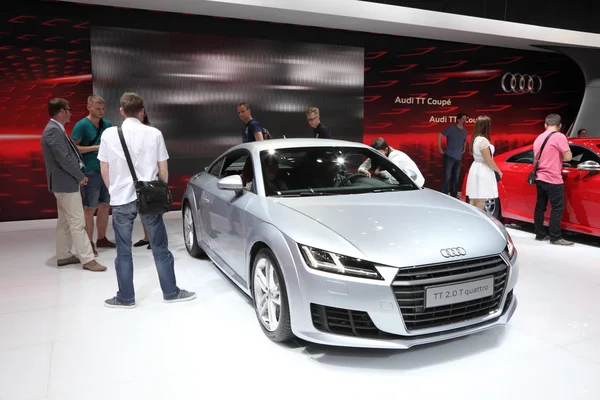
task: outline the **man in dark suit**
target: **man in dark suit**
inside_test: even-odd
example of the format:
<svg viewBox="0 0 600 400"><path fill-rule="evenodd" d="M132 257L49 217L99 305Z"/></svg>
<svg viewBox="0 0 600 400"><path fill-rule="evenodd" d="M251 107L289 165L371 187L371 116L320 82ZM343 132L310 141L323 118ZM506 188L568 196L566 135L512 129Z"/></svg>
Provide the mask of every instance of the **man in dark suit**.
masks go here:
<svg viewBox="0 0 600 400"><path fill-rule="evenodd" d="M85 220L79 186L86 185L88 179L81 170L85 167L80 153L67 135L64 125L70 121L71 113L68 101L60 98L55 98L50 100L48 107L50 119L43 132L41 142L46 168L48 188L56 197L58 216L56 236L56 253L58 266L81 263L84 269L95 271L105 271L106 267L96 262L88 236L85 230ZM71 253L71 249L74 245L78 258Z"/></svg>

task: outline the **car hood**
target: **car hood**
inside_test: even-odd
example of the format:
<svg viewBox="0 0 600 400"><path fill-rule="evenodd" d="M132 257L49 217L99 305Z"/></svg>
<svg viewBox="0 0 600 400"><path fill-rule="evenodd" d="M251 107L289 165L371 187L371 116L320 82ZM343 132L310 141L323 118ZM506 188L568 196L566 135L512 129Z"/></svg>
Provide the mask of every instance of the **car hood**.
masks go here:
<svg viewBox="0 0 600 400"><path fill-rule="evenodd" d="M276 225L296 242L314 247L351 256L359 256L370 261L392 266L409 266L458 260L445 258L441 254L442 249L457 247L465 248L467 254L464 258L480 257L502 252L506 245L505 233L488 217L478 210L458 200L434 191L426 189L413 191L350 195L291 198L277 198L276 203L302 215L334 233L361 253L349 254L349 248L339 249L339 238L328 241L320 234L310 235L310 231L289 225L300 222L295 218L287 219L282 215L277 218ZM294 232L304 232L298 236Z"/></svg>

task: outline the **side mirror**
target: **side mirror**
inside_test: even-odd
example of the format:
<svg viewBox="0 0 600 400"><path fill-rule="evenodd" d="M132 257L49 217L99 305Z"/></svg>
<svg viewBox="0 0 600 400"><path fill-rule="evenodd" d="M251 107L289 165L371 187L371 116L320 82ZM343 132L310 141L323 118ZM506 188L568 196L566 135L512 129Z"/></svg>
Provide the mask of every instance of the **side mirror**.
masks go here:
<svg viewBox="0 0 600 400"><path fill-rule="evenodd" d="M417 180L417 176L416 172L415 172L412 170L406 170L407 174L411 180L415 181Z"/></svg>
<svg viewBox="0 0 600 400"><path fill-rule="evenodd" d="M593 161L589 160L591 161L586 161L579 164L578 165L577 169L581 171L596 171L596 172L600 171L600 164L597 162Z"/></svg>
<svg viewBox="0 0 600 400"><path fill-rule="evenodd" d="M241 176L237 175L231 175L218 180L217 187L222 190L242 191L244 187Z"/></svg>

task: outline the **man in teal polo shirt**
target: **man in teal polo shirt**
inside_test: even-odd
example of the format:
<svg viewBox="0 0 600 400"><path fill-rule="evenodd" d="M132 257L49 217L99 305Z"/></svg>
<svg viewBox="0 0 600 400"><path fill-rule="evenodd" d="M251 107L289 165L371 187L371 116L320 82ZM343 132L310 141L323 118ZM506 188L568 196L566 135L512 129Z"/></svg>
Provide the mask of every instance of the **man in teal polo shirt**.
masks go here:
<svg viewBox="0 0 600 400"><path fill-rule="evenodd" d="M72 139L81 153L86 167L84 173L88 180L88 185L83 186L83 201L86 229L89 238L95 255L98 255L96 248L114 248L115 244L107 239L106 235L110 206L110 197L109 192L103 181L100 170L100 163L97 158L102 132L107 128L112 126L108 120L104 119L105 107L105 100L96 94L88 97L87 107L89 115L77 122L72 131ZM97 209L97 240L94 246L94 215Z"/></svg>

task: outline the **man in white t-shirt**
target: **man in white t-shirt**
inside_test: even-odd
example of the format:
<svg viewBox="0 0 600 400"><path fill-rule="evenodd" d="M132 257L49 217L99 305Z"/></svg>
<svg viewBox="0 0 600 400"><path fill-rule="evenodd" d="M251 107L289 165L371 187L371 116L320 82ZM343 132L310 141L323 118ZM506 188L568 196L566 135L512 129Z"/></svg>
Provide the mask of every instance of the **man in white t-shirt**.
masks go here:
<svg viewBox="0 0 600 400"><path fill-rule="evenodd" d="M135 295L133 281L132 235L134 221L137 215L135 187L119 137L117 127L111 127L103 131L98 156L101 166L102 177L109 190L110 203L113 208L113 224L117 253L115 264L119 289L116 296L105 301L105 306L117 308L135 308ZM143 98L135 93L124 93L120 101L121 106L120 113L125 119L122 125L123 134L138 181L152 181L158 179L168 183L168 155L162 133L158 129L143 124L145 112ZM140 214L143 223L147 230L164 300L168 302L180 302L194 299L197 294L177 288L174 270L174 258L168 247L168 238L162 215L154 215Z"/></svg>
<svg viewBox="0 0 600 400"><path fill-rule="evenodd" d="M417 166L411 158L405 153L390 147L384 138L381 137L376 139L372 142L371 147L390 159L390 160L407 174L420 187L424 187L425 179ZM358 172L370 176L371 160L368 159L359 167ZM392 176L386 171L381 172L383 179L388 179Z"/></svg>

